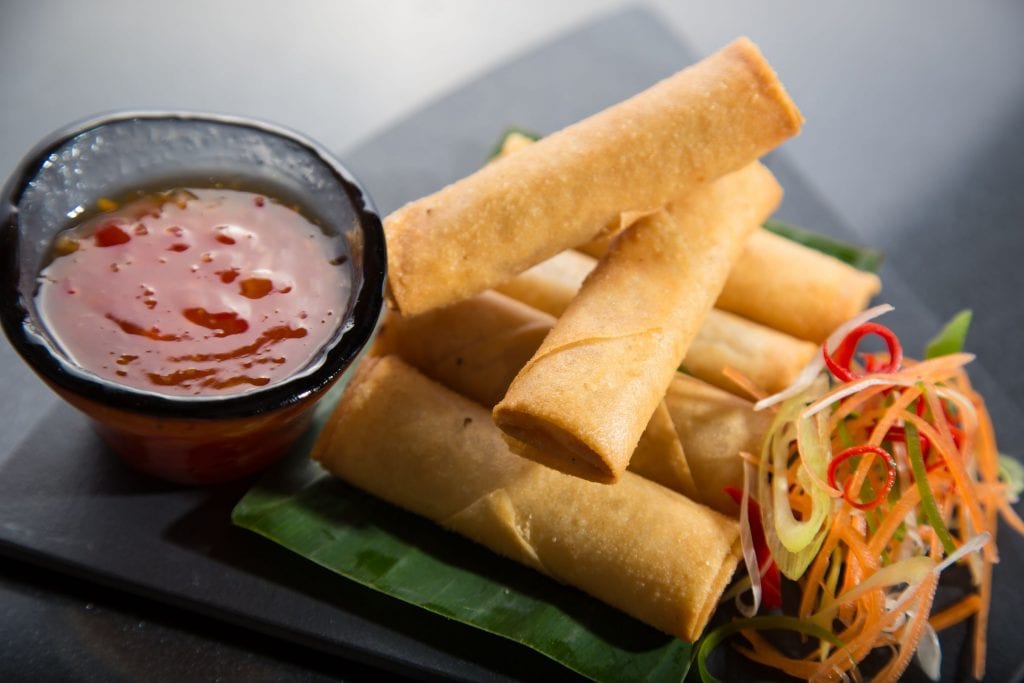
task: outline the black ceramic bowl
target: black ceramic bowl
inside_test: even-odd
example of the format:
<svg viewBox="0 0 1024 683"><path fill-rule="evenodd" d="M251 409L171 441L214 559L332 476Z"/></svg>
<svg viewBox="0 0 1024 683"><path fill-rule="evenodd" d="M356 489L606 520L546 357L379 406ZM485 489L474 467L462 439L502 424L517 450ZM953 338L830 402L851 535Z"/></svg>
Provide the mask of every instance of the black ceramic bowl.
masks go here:
<svg viewBox="0 0 1024 683"><path fill-rule="evenodd" d="M0 205L0 319L10 342L37 374L61 396L90 417L108 444L132 466L167 479L192 484L237 478L263 468L282 455L307 426L314 403L337 381L372 337L382 308L386 261L382 224L367 194L349 172L315 143L275 126L239 118L191 113L142 112L117 114L91 120L51 136L25 157L5 186ZM38 275L46 263L55 234L70 225L70 219L102 197L120 196L133 189L216 184L272 192L297 202L350 257L351 293L344 319L310 364L281 381L244 393L214 396L179 397L126 387L98 376L74 364L48 331L35 302Z"/></svg>

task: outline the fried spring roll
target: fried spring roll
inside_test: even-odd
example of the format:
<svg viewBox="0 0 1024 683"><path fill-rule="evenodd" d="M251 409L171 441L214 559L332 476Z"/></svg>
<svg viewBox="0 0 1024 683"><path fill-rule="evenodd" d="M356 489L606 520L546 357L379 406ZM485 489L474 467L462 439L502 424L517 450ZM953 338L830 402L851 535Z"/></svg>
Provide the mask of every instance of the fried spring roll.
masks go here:
<svg viewBox="0 0 1024 683"><path fill-rule="evenodd" d="M737 369L757 386L772 394L788 387L811 358L817 351L816 345L738 316L712 308L691 345L682 364L691 375L734 393L744 391L722 373L726 365ZM564 311L598 261L574 250L567 250L529 269L496 289L503 293L557 317Z"/></svg>
<svg viewBox="0 0 1024 683"><path fill-rule="evenodd" d="M727 366L737 369L759 387L770 393L778 392L789 386L818 350L818 346L776 330L715 308L711 310L683 361L683 368L695 377L728 391L743 392L722 371Z"/></svg>
<svg viewBox="0 0 1024 683"><path fill-rule="evenodd" d="M332 473L398 506L427 517L502 554L586 592L671 635L691 642L699 636L736 566L739 552L737 522L641 477L629 473L613 488L567 476L511 454L486 409L427 379L395 357L370 357L361 364L312 453Z"/></svg>
<svg viewBox="0 0 1024 683"><path fill-rule="evenodd" d="M598 260L606 252L615 236L614 232L600 236L577 247L579 251L592 257ZM623 229L633 222L628 220L624 216L622 220L623 225Z"/></svg>
<svg viewBox="0 0 1024 683"><path fill-rule="evenodd" d="M738 507L723 490L726 486L742 487L742 463L739 452L759 454L764 436L771 424L772 416L771 412L754 412L752 403L727 392L685 375L677 374L670 385L664 401L684 449L695 491L691 498L726 514L737 515Z"/></svg>
<svg viewBox="0 0 1024 683"><path fill-rule="evenodd" d="M881 290L881 282L877 275L859 270L835 258L761 228L752 235L729 277L716 304L717 309L729 311L796 338L819 344L839 325L865 309L871 298ZM606 251L611 238L603 236L578 247L582 252L597 257Z"/></svg>
<svg viewBox="0 0 1024 683"><path fill-rule="evenodd" d="M740 38L716 53L639 94L492 163L433 194L402 207L386 218L384 225L387 240L390 297L402 313L415 314L462 299L510 279L532 265L593 238L610 225L619 226L622 211L653 211L692 187L741 168L798 132L803 118L755 44Z"/></svg>
<svg viewBox="0 0 1024 683"><path fill-rule="evenodd" d="M597 260L591 256L569 249L531 267L510 280L496 286L495 290L555 317L560 317L578 292L584 281L597 264Z"/></svg>
<svg viewBox="0 0 1024 683"><path fill-rule="evenodd" d="M751 237L716 303L718 307L762 323L797 337L820 344L841 324L864 309L881 287L880 279L874 274L858 270L836 259L765 230L759 230Z"/></svg>
<svg viewBox="0 0 1024 683"><path fill-rule="evenodd" d="M792 336L819 344L839 325L863 310L882 285L877 275L860 271L839 260L762 229L753 234L728 278L716 306ZM579 258L578 252L599 259L606 251L617 232L608 232L532 267L509 282L496 286L498 290L558 317L571 298L571 282L582 283L586 261ZM809 357L802 362L796 360L807 351L788 344L782 351L780 368L802 367ZM784 373L757 381L760 386L773 393L787 387L796 376ZM523 136L501 150L501 155L512 154L534 143L530 138ZM711 377L695 372L700 378L732 391L733 385L722 378L719 367ZM646 214L642 212L624 212L619 218L622 230ZM763 376L764 367L749 369L733 364L749 377ZM703 357L689 363L696 366Z"/></svg>
<svg viewBox="0 0 1024 683"><path fill-rule="evenodd" d="M596 481L613 483L621 476L640 437L719 292L749 233L771 213L781 199L781 189L766 167L756 163L699 188L664 212L643 218L620 235L530 361L516 377L503 400L494 409L495 422L509 437L513 450L555 468Z"/></svg>
<svg viewBox="0 0 1024 683"><path fill-rule="evenodd" d="M391 312L387 313L378 334L373 351L377 355L395 354L434 380L486 407L492 407L504 396L511 381L536 351L555 322L555 318L518 301L492 291L487 291L451 305L414 316L404 316Z"/></svg>
<svg viewBox="0 0 1024 683"><path fill-rule="evenodd" d="M386 316L373 349L375 355L395 354L428 377L488 408L492 408L504 395L515 376L537 350L555 321L554 317L494 291L486 291L468 299L415 316L402 316L390 311ZM652 416L633 454L629 469L672 489L693 496L695 487L681 443L668 410L660 404Z"/></svg>

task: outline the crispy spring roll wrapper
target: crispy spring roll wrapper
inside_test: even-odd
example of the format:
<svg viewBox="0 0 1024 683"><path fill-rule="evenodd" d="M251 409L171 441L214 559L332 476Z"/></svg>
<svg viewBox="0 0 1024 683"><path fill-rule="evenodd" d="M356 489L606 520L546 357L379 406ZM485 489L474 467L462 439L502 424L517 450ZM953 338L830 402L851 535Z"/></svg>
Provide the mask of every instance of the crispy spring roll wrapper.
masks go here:
<svg viewBox="0 0 1024 683"><path fill-rule="evenodd" d="M818 350L817 345L716 308L711 310L682 363L685 370L694 376L727 391L735 392L743 390L722 373L726 366L737 369L756 385L770 393L781 391L792 383Z"/></svg>
<svg viewBox="0 0 1024 683"><path fill-rule="evenodd" d="M692 500L699 501L699 492L691 470L682 439L678 433L667 405L664 400L658 404L638 442L629 462L628 471L632 472L686 496Z"/></svg>
<svg viewBox="0 0 1024 683"><path fill-rule="evenodd" d="M725 284L716 306L790 335L819 344L838 326L864 309L870 300L882 287L877 275L860 271L834 258L762 229L753 234ZM498 285L497 289L558 317L588 272L585 259L579 257L579 252L597 259L606 253L618 230L610 229L591 240L532 267L509 282ZM764 379L758 384L773 393L787 387L796 376L784 373ZM502 148L501 155L510 155L534 144L530 138L521 136ZM791 345L781 355L780 370L791 369L796 357L805 352ZM619 216L619 229L624 229L651 212L627 211ZM730 390L731 386L716 369L713 377L695 373L703 379ZM735 365L751 378L763 375L767 368L748 369ZM763 348L767 339L756 346Z"/></svg>
<svg viewBox="0 0 1024 683"><path fill-rule="evenodd" d="M880 291L881 283L877 275L859 270L837 259L765 230L760 230L751 237L716 304L720 308L757 321L797 337L820 344L841 324L863 310L874 295Z"/></svg>
<svg viewBox="0 0 1024 683"><path fill-rule="evenodd" d="M609 232L608 234L604 234L577 247L577 250L596 259L601 258L607 251L612 241L615 237L615 233ZM623 229L624 229L633 222L628 220L628 217L622 217Z"/></svg>
<svg viewBox="0 0 1024 683"><path fill-rule="evenodd" d="M487 291L450 305L414 316L403 316L390 311L386 314L373 349L376 355L395 354L432 379L484 406L491 407L501 400L513 378L537 350L555 322L555 318L514 299L492 291Z"/></svg>
<svg viewBox="0 0 1024 683"><path fill-rule="evenodd" d="M402 313L413 314L451 303L502 283L531 266L596 236L609 226L619 227L622 211L653 211L692 187L741 168L799 131L802 116L753 42L742 37L705 59L637 95L494 162L431 195L404 206L384 219L391 300Z"/></svg>
<svg viewBox="0 0 1024 683"><path fill-rule="evenodd" d="M625 469L640 437L717 296L749 233L771 213L781 199L781 189L770 172L758 162L694 190L686 199L639 221L620 235L530 361L516 377L503 400L494 409L495 422L509 437L514 451L560 470L605 483L614 483Z"/></svg>
<svg viewBox="0 0 1024 683"><path fill-rule="evenodd" d="M392 312L387 313L373 349L375 355L395 354L428 377L489 409L501 400L515 376L537 350L555 322L555 318L502 294L489 290L459 302L415 316L402 316ZM696 490L681 444L668 409L659 403L638 443L632 457L630 469L671 489L692 494Z"/></svg>
<svg viewBox="0 0 1024 683"><path fill-rule="evenodd" d="M396 357L369 357L361 364L314 449L313 456L333 474L392 503L433 520L502 554L588 593L669 634L691 642L699 636L737 564L739 549L737 522L643 478L627 472L616 487L601 486L546 468L511 454L486 409L424 377Z"/></svg>
<svg viewBox="0 0 1024 683"><path fill-rule="evenodd" d="M569 249L531 267L510 280L495 287L496 291L555 317L560 317L578 292L586 278L598 263L596 259L575 250Z"/></svg>
<svg viewBox="0 0 1024 683"><path fill-rule="evenodd" d="M788 387L819 348L814 344L724 311L712 309L691 344L682 364L690 374L733 393L744 391L723 374L723 368L728 365L738 370L767 392L774 393ZM512 280L497 287L498 291L557 317L564 311L598 261L575 250L567 250L523 272Z"/></svg>
<svg viewBox="0 0 1024 683"><path fill-rule="evenodd" d="M690 498L729 515L737 515L738 507L722 489L727 486L742 487L742 463L739 452L758 454L773 417L769 411L755 412L752 403L694 378L677 373L667 391L664 401L687 456L687 461L696 490Z"/></svg>

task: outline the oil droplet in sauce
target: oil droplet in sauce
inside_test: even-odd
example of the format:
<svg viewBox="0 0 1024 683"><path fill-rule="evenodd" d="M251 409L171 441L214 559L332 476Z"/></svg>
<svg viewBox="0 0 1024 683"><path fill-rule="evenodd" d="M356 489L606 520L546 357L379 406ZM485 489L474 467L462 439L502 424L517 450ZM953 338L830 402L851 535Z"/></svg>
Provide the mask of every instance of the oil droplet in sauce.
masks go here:
<svg viewBox="0 0 1024 683"><path fill-rule="evenodd" d="M156 193L113 209L61 232L54 242L54 258L39 276L38 305L49 331L73 361L85 369L120 384L171 395L208 395L240 393L280 381L306 366L334 334L350 297L350 269L337 259L337 244L296 210L262 194L220 189L190 189ZM310 324L310 320L331 319L334 325Z"/></svg>

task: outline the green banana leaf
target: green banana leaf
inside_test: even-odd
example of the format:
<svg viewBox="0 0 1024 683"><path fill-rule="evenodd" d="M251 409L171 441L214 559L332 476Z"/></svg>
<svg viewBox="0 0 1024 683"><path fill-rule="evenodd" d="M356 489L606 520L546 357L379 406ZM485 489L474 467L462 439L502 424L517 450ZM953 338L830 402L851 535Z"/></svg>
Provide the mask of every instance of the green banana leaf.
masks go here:
<svg viewBox="0 0 1024 683"><path fill-rule="evenodd" d="M338 574L338 581L351 580L388 595L530 647L581 674L595 680L681 682L689 669L692 646L655 630L573 588L567 587L491 552L436 525L360 491L327 474L308 458L309 439L287 460L266 475L233 509L233 523L255 532Z"/></svg>
<svg viewBox="0 0 1024 683"><path fill-rule="evenodd" d="M878 249L851 244L835 238L773 219L769 219L762 225L765 229L776 234L840 260L862 271L877 273L881 266L884 256L882 251Z"/></svg>

